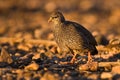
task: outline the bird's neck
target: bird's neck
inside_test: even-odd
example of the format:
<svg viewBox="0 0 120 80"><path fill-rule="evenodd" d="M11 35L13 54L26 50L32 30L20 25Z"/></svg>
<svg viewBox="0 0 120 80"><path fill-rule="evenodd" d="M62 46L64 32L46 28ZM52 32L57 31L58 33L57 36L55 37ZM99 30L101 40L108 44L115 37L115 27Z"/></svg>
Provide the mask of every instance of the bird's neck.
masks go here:
<svg viewBox="0 0 120 80"><path fill-rule="evenodd" d="M54 25L60 25L64 22L61 21L54 21Z"/></svg>
<svg viewBox="0 0 120 80"><path fill-rule="evenodd" d="M54 24L54 26L53 31L56 32L61 32L63 25L63 23L58 23L60 24Z"/></svg>

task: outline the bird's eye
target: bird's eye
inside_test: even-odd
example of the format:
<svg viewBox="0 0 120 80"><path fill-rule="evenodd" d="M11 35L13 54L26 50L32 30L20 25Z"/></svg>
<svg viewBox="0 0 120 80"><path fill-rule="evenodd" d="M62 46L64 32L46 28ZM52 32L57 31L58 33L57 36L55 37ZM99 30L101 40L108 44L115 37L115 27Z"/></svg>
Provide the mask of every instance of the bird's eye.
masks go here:
<svg viewBox="0 0 120 80"><path fill-rule="evenodd" d="M56 17L58 16L54 17L52 18L58 18Z"/></svg>

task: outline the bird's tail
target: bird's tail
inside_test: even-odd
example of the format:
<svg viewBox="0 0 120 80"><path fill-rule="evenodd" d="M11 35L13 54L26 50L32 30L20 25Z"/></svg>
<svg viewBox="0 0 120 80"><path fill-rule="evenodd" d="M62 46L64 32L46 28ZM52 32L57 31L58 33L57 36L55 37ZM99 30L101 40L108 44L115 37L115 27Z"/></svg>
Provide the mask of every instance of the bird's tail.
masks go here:
<svg viewBox="0 0 120 80"><path fill-rule="evenodd" d="M98 54L98 51L94 45L93 49L90 50L91 54L94 55Z"/></svg>

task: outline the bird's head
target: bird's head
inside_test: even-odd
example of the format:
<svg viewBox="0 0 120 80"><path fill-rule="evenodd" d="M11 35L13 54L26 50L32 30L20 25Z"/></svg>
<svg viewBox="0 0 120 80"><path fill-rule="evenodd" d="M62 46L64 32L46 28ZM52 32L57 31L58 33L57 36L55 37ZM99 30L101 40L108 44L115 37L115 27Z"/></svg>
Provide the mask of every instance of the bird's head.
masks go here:
<svg viewBox="0 0 120 80"><path fill-rule="evenodd" d="M54 24L58 24L64 22L65 20L65 19L62 13L58 11L56 11L52 13L48 21L49 22L53 22Z"/></svg>

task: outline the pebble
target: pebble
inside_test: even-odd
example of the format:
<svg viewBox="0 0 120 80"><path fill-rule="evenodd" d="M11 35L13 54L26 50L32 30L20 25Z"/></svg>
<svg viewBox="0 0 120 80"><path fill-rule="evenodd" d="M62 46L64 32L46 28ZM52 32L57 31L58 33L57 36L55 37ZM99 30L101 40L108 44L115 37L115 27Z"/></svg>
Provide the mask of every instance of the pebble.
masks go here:
<svg viewBox="0 0 120 80"><path fill-rule="evenodd" d="M25 51L29 51L29 47L22 44L20 44L20 46L19 44L17 48Z"/></svg>
<svg viewBox="0 0 120 80"><path fill-rule="evenodd" d="M112 73L116 74L120 74L120 66L116 66L112 68Z"/></svg>
<svg viewBox="0 0 120 80"><path fill-rule="evenodd" d="M93 80L97 80L98 79L98 75L96 74L92 74L88 76L88 79Z"/></svg>
<svg viewBox="0 0 120 80"><path fill-rule="evenodd" d="M37 59L41 58L40 57L40 54L38 53L36 54L32 57L32 60Z"/></svg>
<svg viewBox="0 0 120 80"><path fill-rule="evenodd" d="M36 63L34 62L25 67L25 70L38 70L39 69L39 65Z"/></svg>
<svg viewBox="0 0 120 80"><path fill-rule="evenodd" d="M3 48L2 48L0 56L0 62L4 62L10 64L14 61L13 60L8 52Z"/></svg>
<svg viewBox="0 0 120 80"><path fill-rule="evenodd" d="M112 74L108 72L103 72L101 75L101 79L111 79L112 78Z"/></svg>
<svg viewBox="0 0 120 80"><path fill-rule="evenodd" d="M42 80L61 80L58 74L54 74L50 72L46 72L41 79Z"/></svg>

